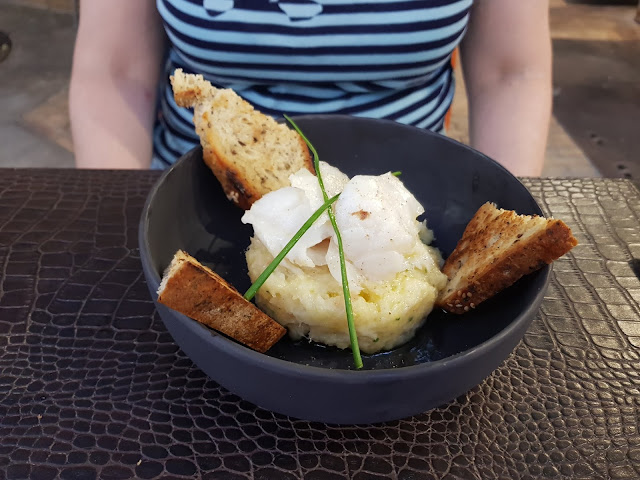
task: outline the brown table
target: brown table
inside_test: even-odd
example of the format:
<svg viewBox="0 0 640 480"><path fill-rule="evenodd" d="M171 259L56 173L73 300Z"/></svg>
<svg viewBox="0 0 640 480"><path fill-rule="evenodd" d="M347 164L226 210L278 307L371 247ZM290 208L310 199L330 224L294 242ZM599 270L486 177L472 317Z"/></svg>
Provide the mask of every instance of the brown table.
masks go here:
<svg viewBox="0 0 640 480"><path fill-rule="evenodd" d="M640 475L640 192L630 181L609 179L555 180L524 180L545 211L565 220L582 243L557 263L543 306L517 349L485 382L451 403L416 417L377 426L337 427L292 419L256 408L211 382L175 345L155 311L143 278L137 245L137 223L146 195L159 174L151 172L46 170L0 170L0 478L49 479L201 478L206 479L491 479L495 478L638 479Z"/></svg>

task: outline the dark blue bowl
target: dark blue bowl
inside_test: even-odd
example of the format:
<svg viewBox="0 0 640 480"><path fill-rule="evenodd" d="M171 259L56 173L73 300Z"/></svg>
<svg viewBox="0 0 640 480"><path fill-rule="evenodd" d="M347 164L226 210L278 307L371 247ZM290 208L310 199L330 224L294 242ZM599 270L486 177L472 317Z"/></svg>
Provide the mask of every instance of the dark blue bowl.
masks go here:
<svg viewBox="0 0 640 480"><path fill-rule="evenodd" d="M364 356L364 370L353 370L351 352L284 338L265 355L254 351L158 303L158 312L178 345L210 377L235 394L263 408L298 418L329 423L352 424L383 422L417 414L446 403L483 381L516 347L539 307L549 280L550 266L526 277L462 317L434 310L412 341L389 352ZM382 173L401 170L401 179L426 209L425 217L445 258L453 250L471 216L487 200L524 214L542 214L541 210L525 187L503 167L480 153L440 135L388 121L339 116L306 116L295 119L322 157L349 175ZM145 276L154 301L162 273L178 249L184 249L243 291L250 285L244 255L253 230L239 221L243 212L228 201L214 176L203 162L200 147L189 152L161 177L149 196L140 222L139 243Z"/></svg>

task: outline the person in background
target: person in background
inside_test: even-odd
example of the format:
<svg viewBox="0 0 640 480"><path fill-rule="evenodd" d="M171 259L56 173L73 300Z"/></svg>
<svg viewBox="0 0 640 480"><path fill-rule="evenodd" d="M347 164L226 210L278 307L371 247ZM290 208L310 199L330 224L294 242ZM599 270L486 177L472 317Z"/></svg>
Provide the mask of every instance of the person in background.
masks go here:
<svg viewBox="0 0 640 480"><path fill-rule="evenodd" d="M498 161L517 176L539 176L542 169L551 110L551 50L547 0L275 0L111 0L107 2L82 0L70 88L70 114L77 168L165 168L199 142L192 125L192 112L174 105L168 76L178 67L189 73L201 73L217 87L231 88L265 114L335 113L389 119L444 133L445 119L453 98L454 88L451 55L459 48L469 103L470 145Z"/></svg>

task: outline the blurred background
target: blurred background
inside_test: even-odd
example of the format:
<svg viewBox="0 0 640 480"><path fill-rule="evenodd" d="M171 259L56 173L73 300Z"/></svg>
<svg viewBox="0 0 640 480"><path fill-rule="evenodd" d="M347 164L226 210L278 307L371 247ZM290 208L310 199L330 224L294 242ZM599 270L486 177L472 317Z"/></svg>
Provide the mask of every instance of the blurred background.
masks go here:
<svg viewBox="0 0 640 480"><path fill-rule="evenodd" d="M554 108L543 175L549 177L615 177L640 179L640 4L638 0L550 0L550 19L554 56ZM73 148L69 126L67 99L73 48L78 18L77 0L0 0L0 167L73 167ZM450 136L462 142L467 142L467 105L461 71L457 68L458 88L453 108Z"/></svg>

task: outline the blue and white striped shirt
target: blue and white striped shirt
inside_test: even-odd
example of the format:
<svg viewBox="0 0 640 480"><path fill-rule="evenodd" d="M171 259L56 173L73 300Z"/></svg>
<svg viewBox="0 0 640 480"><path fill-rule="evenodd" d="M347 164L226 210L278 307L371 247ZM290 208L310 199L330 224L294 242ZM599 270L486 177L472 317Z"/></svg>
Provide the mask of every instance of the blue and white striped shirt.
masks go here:
<svg viewBox="0 0 640 480"><path fill-rule="evenodd" d="M168 165L199 142L193 127L191 111L175 106L168 78L175 68L181 68L186 72L201 73L216 86L233 89L262 112L278 117L283 114L336 113L388 119L442 132L444 118L453 98L454 84L450 58L465 33L472 0L156 0L171 46L166 62L160 96L160 113L154 136L154 155Z"/></svg>

